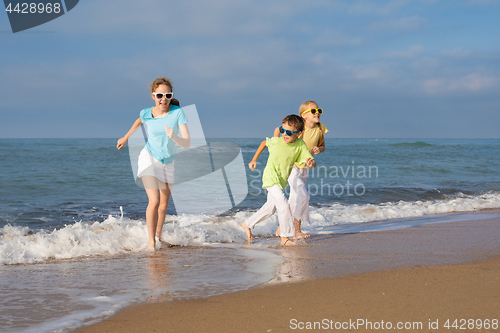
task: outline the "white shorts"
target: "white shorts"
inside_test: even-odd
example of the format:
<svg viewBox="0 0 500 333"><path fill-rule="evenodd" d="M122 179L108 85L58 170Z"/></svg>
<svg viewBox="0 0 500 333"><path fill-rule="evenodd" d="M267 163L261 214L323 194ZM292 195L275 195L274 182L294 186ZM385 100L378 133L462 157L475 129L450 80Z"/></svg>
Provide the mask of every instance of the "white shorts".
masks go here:
<svg viewBox="0 0 500 333"><path fill-rule="evenodd" d="M140 154L138 160L138 167L137 178L141 178L144 176L153 176L157 178L160 182L172 184L174 183L174 162L167 164L161 162L152 157L146 149L143 149Z"/></svg>

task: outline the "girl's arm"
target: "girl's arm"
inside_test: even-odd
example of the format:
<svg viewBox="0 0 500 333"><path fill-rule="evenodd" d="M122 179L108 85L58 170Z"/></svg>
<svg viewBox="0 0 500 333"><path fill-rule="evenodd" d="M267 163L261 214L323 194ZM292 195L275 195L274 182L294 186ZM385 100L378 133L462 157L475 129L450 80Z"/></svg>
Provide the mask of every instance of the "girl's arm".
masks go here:
<svg viewBox="0 0 500 333"><path fill-rule="evenodd" d="M323 153L325 150L326 149L325 144L324 136L322 135L318 143L318 145L312 148L313 153L316 154Z"/></svg>
<svg viewBox="0 0 500 333"><path fill-rule="evenodd" d="M324 143L324 141L322 146L315 146L311 149L313 153L314 154L318 154L324 152L326 148Z"/></svg>
<svg viewBox="0 0 500 333"><path fill-rule="evenodd" d="M279 137L280 135L279 131L279 127L277 127L274 131L273 137L274 136L275 137Z"/></svg>
<svg viewBox="0 0 500 333"><path fill-rule="evenodd" d="M130 129L124 137L120 138L117 142L117 149L120 150L127 142L130 137L138 128L142 126L142 123L141 118L138 118L134 123Z"/></svg>
<svg viewBox="0 0 500 333"><path fill-rule="evenodd" d="M260 155L264 150L266 147L266 140L262 141L254 156L252 160L249 164L249 168L253 171L255 170L256 166L257 160Z"/></svg>
<svg viewBox="0 0 500 333"><path fill-rule="evenodd" d="M184 124L179 126L179 127L182 137L180 137L177 135L173 133L173 129L171 127L165 126L165 131L168 137L173 140L176 144L183 148L188 149L190 146L190 136L187 124Z"/></svg>

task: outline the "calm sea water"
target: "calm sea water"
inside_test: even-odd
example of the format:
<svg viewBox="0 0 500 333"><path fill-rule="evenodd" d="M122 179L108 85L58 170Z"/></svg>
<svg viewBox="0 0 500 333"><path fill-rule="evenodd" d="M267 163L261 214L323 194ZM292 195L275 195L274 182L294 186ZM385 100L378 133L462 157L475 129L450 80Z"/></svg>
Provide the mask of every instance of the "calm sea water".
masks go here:
<svg viewBox="0 0 500 333"><path fill-rule="evenodd" d="M266 193L261 188L261 175L267 159L267 151L261 155L257 170L253 172L246 168L246 184L249 194L231 210L214 212L210 201L196 200L192 205L202 212L177 215L175 198L169 208L163 237L172 244L183 245L166 261L144 254L147 237L144 214L147 200L144 190L135 184L127 150L117 151L114 139L0 139L0 287L3 297L0 303L0 331L21 332L43 327L42 332L73 328L110 313L132 301L167 293L173 298L194 297L206 294L223 293L263 282L271 278L281 259L269 252L241 248L246 238L239 225L266 201ZM317 156L318 167L310 172L308 184L310 196L310 220L303 228L313 234L347 232L392 219L500 208L500 140L442 139L326 139L326 152ZM245 165L250 161L261 139L211 139L211 143L223 141L232 143L240 147ZM258 237L271 237L278 223L275 216L254 229ZM143 277L153 270L163 272L168 283L151 281ZM210 183L191 190L195 194L213 198ZM116 274L113 285L104 283L98 276L104 272L111 275L124 270L129 274ZM216 262L194 268L197 256L201 258L218 258ZM208 272L206 281L198 281L199 271ZM267 268L256 270L258 263L265 263ZM36 294L36 302L25 302ZM44 311L38 309L37 304L44 304ZM132 266L140 268L128 270Z"/></svg>

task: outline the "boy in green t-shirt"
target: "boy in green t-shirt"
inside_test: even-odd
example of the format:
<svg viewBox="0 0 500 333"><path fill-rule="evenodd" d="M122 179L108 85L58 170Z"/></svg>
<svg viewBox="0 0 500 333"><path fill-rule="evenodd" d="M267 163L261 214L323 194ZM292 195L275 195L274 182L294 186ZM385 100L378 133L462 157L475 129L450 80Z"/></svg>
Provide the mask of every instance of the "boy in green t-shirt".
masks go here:
<svg viewBox="0 0 500 333"><path fill-rule="evenodd" d="M281 245L286 246L297 245L288 238L295 236L295 230L289 204L284 194L283 190L287 185L287 181L293 166L296 163L302 164L306 163L311 168L317 165L307 146L303 140L298 138L299 134L304 130L304 123L301 117L297 115L289 115L283 119L282 124L279 130L282 135L281 137L266 138L260 145L252 160L249 164L249 168L253 171L256 167L257 159L267 145L269 152L269 156L266 167L263 174L263 187L268 191L267 202L254 214L242 224L249 240L254 239L251 230L258 223L273 215L276 210L278 211L278 217L280 229Z"/></svg>

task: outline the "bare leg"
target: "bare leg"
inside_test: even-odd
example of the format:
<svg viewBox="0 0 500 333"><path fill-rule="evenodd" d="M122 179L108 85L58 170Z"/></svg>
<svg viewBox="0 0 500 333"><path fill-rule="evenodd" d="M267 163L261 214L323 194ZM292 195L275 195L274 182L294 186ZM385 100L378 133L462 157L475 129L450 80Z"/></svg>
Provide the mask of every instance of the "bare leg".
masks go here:
<svg viewBox="0 0 500 333"><path fill-rule="evenodd" d="M148 234L149 241L148 244L148 250L154 250L155 246L155 235L158 223L158 215L160 203L160 192L157 180L154 176L143 176L142 179L148 198L148 205L146 211L146 218Z"/></svg>
<svg viewBox="0 0 500 333"><path fill-rule="evenodd" d="M158 216L155 234L159 239L161 242L162 230L164 223L170 197L171 193L171 192L170 188L171 184L164 184L165 188L161 187L159 191L160 195L160 200L158 210Z"/></svg>
<svg viewBox="0 0 500 333"><path fill-rule="evenodd" d="M245 222L244 222L241 224L246 233L247 237L248 240L252 240L254 237L252 233L250 228L246 226Z"/></svg>
<svg viewBox="0 0 500 333"><path fill-rule="evenodd" d="M148 249L155 249L155 233L157 228L158 220L159 195L159 190L146 189L148 196L149 202L146 211L146 217L149 241L148 245Z"/></svg>
<svg viewBox="0 0 500 333"><path fill-rule="evenodd" d="M300 226L301 228L301 220L294 219L294 223L295 231L296 236L291 238L295 239L299 239L308 238L311 236L309 234L305 234L305 233L301 231Z"/></svg>

